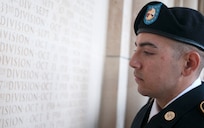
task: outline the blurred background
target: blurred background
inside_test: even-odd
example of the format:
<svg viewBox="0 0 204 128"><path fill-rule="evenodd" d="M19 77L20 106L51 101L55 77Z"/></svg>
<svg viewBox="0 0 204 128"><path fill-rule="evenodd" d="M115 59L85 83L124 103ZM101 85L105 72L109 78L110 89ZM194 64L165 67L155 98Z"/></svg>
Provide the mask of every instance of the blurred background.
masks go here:
<svg viewBox="0 0 204 128"><path fill-rule="evenodd" d="M140 10L149 0L70 0L0 0L0 128L100 128L130 128L133 119L137 112L146 102L147 98L140 95L137 91L137 85L134 80L133 75L133 71L128 64L134 49L135 35L133 29L134 20ZM165 3L168 7L177 6L189 7L198 10L202 13L204 12L204 0L159 0Z"/></svg>

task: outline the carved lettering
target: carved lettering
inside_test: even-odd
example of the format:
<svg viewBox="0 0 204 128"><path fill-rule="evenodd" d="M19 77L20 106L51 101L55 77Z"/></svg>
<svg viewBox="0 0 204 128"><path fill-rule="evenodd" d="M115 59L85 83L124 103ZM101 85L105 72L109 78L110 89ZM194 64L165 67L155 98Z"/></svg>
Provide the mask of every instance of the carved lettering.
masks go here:
<svg viewBox="0 0 204 128"><path fill-rule="evenodd" d="M0 29L0 38L3 40L14 42L22 44L29 44L29 40L28 37L20 33L14 32L13 32L6 30Z"/></svg>
<svg viewBox="0 0 204 128"><path fill-rule="evenodd" d="M20 67L18 68L22 67L27 68L31 67L32 63L31 65L31 60L23 59L25 58L11 57L3 55L0 55L0 65L5 65L15 67Z"/></svg>
<svg viewBox="0 0 204 128"><path fill-rule="evenodd" d="M21 22L14 19L8 18L10 17L2 16L0 18L0 26L7 27L5 28L11 29L22 32L27 33L33 34L34 32L34 30L31 25L30 25L26 23Z"/></svg>
<svg viewBox="0 0 204 128"><path fill-rule="evenodd" d="M0 128L12 128L16 127L23 128L52 128L83 127L86 123L88 103L90 79L90 68L93 53L92 48L94 48L93 35L95 30L93 27L95 22L94 18L95 12L95 0L90 0L86 1L80 0L71 1L61 0L39 0L35 1L31 0L13 0L5 1L1 0L0 3L0 75L1 78L0 82Z"/></svg>
<svg viewBox="0 0 204 128"><path fill-rule="evenodd" d="M11 117L9 118L0 118L0 127L3 128L8 128L16 126L19 126L23 124L24 123L22 118L20 117Z"/></svg>
<svg viewBox="0 0 204 128"><path fill-rule="evenodd" d="M34 56L33 50L30 48L23 47L13 44L7 44L3 42L0 42L0 52L5 53L11 53L15 55L28 56L32 56L30 57Z"/></svg>
<svg viewBox="0 0 204 128"><path fill-rule="evenodd" d="M21 69L23 70L19 69L14 69L8 68L6 71L6 77L9 78L18 78L27 80L38 79L39 78L39 74L37 72L30 70L31 71L27 70L23 69L25 70Z"/></svg>

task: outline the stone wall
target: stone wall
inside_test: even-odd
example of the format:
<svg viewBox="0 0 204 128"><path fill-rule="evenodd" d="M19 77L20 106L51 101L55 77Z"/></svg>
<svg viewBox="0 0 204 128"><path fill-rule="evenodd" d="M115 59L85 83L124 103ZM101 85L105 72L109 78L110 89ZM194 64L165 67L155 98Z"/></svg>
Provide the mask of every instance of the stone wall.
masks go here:
<svg viewBox="0 0 204 128"><path fill-rule="evenodd" d="M106 33L107 11L108 5L107 1L87 0L24 0L0 0L0 128L80 128L82 127L93 128L97 127L98 121L100 102L100 97L102 76Z"/></svg>

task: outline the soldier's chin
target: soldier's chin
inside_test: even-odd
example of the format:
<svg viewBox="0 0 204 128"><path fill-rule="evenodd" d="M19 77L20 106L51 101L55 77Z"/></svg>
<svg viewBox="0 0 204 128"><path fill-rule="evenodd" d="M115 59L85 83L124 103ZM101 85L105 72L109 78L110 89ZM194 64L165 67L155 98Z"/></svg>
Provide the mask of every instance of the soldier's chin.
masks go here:
<svg viewBox="0 0 204 128"><path fill-rule="evenodd" d="M139 93L143 96L149 96L147 91L144 89L140 87L139 86L138 84L138 89L137 89Z"/></svg>

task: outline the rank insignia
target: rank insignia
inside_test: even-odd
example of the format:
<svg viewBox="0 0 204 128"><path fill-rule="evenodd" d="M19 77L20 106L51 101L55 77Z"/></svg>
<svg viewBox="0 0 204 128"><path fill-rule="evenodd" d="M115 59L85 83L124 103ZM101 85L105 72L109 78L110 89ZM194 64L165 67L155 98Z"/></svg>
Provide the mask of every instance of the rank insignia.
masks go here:
<svg viewBox="0 0 204 128"><path fill-rule="evenodd" d="M173 111L168 111L164 116L165 120L170 121L174 119L176 115L175 114Z"/></svg>
<svg viewBox="0 0 204 128"><path fill-rule="evenodd" d="M146 15L145 13L144 19L144 23L147 25L149 25L156 21L159 15L160 11L160 10L162 3L154 5L149 5L147 8Z"/></svg>
<svg viewBox="0 0 204 128"><path fill-rule="evenodd" d="M203 113L204 113L204 102L203 100L200 104L200 108Z"/></svg>

